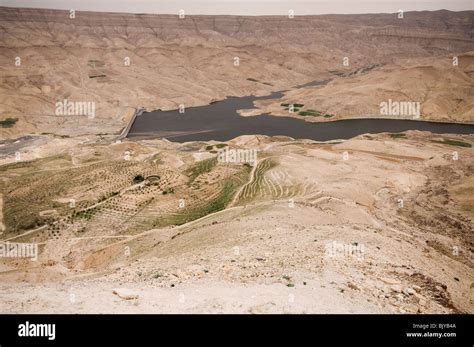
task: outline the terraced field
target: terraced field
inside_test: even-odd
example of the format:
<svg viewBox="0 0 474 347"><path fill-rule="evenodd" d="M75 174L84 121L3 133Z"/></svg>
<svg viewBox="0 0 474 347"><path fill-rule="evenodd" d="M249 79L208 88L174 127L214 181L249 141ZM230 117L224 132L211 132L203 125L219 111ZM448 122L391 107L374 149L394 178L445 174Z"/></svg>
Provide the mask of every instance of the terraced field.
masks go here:
<svg viewBox="0 0 474 347"><path fill-rule="evenodd" d="M239 194L238 199L238 204L246 204L253 201L274 200L294 200L294 198L307 198L315 195L316 189L314 184L307 182L302 183L293 177L290 170L280 166L275 158L265 158L260 161L253 173L251 181L243 187Z"/></svg>

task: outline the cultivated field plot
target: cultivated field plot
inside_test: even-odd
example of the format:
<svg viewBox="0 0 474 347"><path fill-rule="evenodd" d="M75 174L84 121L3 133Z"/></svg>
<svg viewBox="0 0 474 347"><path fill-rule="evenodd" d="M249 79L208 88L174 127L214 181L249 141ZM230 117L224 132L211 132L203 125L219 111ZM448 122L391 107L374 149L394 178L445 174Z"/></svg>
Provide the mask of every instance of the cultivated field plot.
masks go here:
<svg viewBox="0 0 474 347"><path fill-rule="evenodd" d="M102 148L96 148L90 157L82 153L81 159L64 154L26 162L14 163L2 166L3 222L5 226L4 237L10 239L43 242L68 238L99 238L129 236L152 228L183 224L211 213L224 209L233 197L238 188L246 182L250 170L248 166L238 165L218 165L215 158L193 163L178 170L171 168L154 154L139 161L126 158L103 159Z"/></svg>

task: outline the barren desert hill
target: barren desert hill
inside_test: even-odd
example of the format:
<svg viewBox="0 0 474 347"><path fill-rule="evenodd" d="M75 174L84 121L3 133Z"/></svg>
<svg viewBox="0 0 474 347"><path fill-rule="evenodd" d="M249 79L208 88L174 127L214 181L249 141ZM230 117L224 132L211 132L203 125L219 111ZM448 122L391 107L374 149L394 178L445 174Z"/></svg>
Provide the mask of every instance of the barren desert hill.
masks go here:
<svg viewBox="0 0 474 347"><path fill-rule="evenodd" d="M2 136L13 137L27 133L52 133L71 136L84 134L117 133L123 128L135 109L142 106L149 110L160 109L177 109L181 103L188 107L206 104L229 96L260 95L312 81L335 77L330 71L350 72L372 66L394 63L401 59L431 57L445 57L450 54L460 54L473 49L472 27L474 11L456 12L443 11L429 12L406 12L403 19L397 19L397 14L298 16L292 19L285 16L244 17L232 16L186 16L183 20L176 15L148 15L113 13L77 12L74 19L69 18L69 11L10 8L0 7L0 79L0 111L2 119L17 118L17 124L7 128L0 128ZM92 120L81 115L65 116L55 114L55 102L65 100L95 102L96 115ZM343 65L347 56L348 66Z"/></svg>
<svg viewBox="0 0 474 347"><path fill-rule="evenodd" d="M273 115L297 117L309 121L322 121L352 118L367 118L371 117L380 118L408 118L403 115L381 115L381 106L390 100L401 102L420 102L420 112L419 119L452 122L459 122L470 123L474 122L474 51L457 55L457 65L453 66L453 56L437 57L433 58L401 59L396 62L377 67L367 73L350 74L341 78L334 79L324 86L300 88L288 91L281 99L270 99L256 102L258 110L253 110L254 114L269 113ZM305 105L297 112L292 112L281 105L296 104ZM333 115L329 118L321 117L326 114ZM307 111L312 109L315 113Z"/></svg>

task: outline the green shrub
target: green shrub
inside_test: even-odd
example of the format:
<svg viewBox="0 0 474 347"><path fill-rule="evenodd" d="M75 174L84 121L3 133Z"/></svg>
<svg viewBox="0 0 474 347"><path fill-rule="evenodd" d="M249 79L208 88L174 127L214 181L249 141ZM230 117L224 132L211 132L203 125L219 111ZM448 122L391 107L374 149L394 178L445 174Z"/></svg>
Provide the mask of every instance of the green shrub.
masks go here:
<svg viewBox="0 0 474 347"><path fill-rule="evenodd" d="M0 121L0 126L4 128L10 128L14 126L18 119L16 118L7 118L4 120Z"/></svg>
<svg viewBox="0 0 474 347"><path fill-rule="evenodd" d="M217 162L217 158L209 158L211 159L204 160L197 163L192 167L185 171L185 174L190 178L189 183L190 184L200 175L211 171L216 166Z"/></svg>
<svg viewBox="0 0 474 347"><path fill-rule="evenodd" d="M390 137L395 139L399 138L403 138L406 139L406 134L404 133L392 133L391 132Z"/></svg>
<svg viewBox="0 0 474 347"><path fill-rule="evenodd" d="M456 146L470 148L473 146L469 143L468 143L456 140L444 139L441 141L433 140L432 142L436 143L445 144L453 146Z"/></svg>
<svg viewBox="0 0 474 347"><path fill-rule="evenodd" d="M313 111L308 110L306 111L302 111L298 113L298 115L303 116L318 116L322 115Z"/></svg>

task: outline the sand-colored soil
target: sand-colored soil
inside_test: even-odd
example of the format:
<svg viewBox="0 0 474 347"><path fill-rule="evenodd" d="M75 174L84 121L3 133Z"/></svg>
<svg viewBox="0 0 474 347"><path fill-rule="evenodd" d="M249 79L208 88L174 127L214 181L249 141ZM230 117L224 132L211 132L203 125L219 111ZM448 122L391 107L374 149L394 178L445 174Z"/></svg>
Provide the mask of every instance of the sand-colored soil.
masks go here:
<svg viewBox="0 0 474 347"><path fill-rule="evenodd" d="M251 171L242 165L214 164L207 159L214 146L203 143L174 144L163 141L126 142L114 145L76 146L76 167L70 158L46 157L22 166L15 164L3 165L4 189L4 219L10 241L39 241L41 251L38 262L2 259L0 306L4 312L236 312L266 313L287 312L349 313L354 312L389 313L394 312L431 313L473 312L472 289L472 210L467 196L462 194L463 187L471 187L473 167L472 149L432 142L440 137L428 133L408 132L405 137L394 137L389 134L361 136L338 144L324 144L275 138L247 136L228 142L232 148L255 148L259 150L258 163ZM20 207L46 191L50 193L43 204L28 210ZM25 219L35 217L37 230L14 221L19 212ZM38 212L51 210L52 205L58 214L41 221ZM139 298L127 300L113 293L118 288ZM69 195L78 199L74 214L67 205ZM212 211L208 207L227 200L227 209ZM448 136L472 145L473 136ZM131 181L139 172L149 179L137 184ZM226 183L234 182L233 194L225 198ZM133 152L129 161L122 158L123 151ZM179 199L185 197L185 208L179 208ZM174 192L161 193L172 185ZM98 174L106 168L111 175ZM160 176L155 186L152 175ZM182 162L177 169L176 157ZM211 211L203 216L199 211Z"/></svg>
<svg viewBox="0 0 474 347"><path fill-rule="evenodd" d="M473 123L473 11L408 12L402 21L394 14L281 17L190 16L113 14L77 12L74 20L64 11L0 8L0 241L15 243L32 243L38 247L38 260L0 256L0 313L445 313L474 312L473 290L473 135L434 134L414 131L401 134L367 134L345 141L322 143L285 137L242 136L224 143L218 141L175 143L163 139L136 141L117 138L138 108L166 110L203 105L232 96L265 95L286 89L281 99L256 101L256 109L239 111L243 117L266 113L274 115L303 117L310 122L378 115L381 101L421 102L421 119ZM72 102L93 102L95 114L57 115L55 103L66 99ZM224 148L258 152L255 163L222 163L216 156ZM289 114L284 104L302 104L296 114ZM316 87L302 84L324 80L329 83ZM453 56L460 57L457 67L452 65Z"/></svg>
<svg viewBox="0 0 474 347"><path fill-rule="evenodd" d="M456 12L443 11L406 13L404 20L397 19L397 14L304 16L292 19L281 17L188 16L180 21L177 15L143 15L76 12L76 19L70 19L68 11L21 9L0 7L0 26L3 33L0 37L0 119L17 118L17 123L11 127L0 127L0 137L13 138L28 133L40 134L45 133L67 136L120 133L135 110L141 107L151 110L177 109L181 103L186 107L205 105L228 96L264 95L316 80L336 79L324 89L296 91L294 96L307 104L313 103L316 109L333 113L338 117L347 117L367 112L380 103L380 99L405 97L423 101L426 118L472 122L472 98L468 95L472 87L472 71L461 58L459 68L448 68L449 56L472 51L473 42L469 24L473 21L474 11ZM89 102L95 105L95 117L89 117L86 112L64 115L56 113L56 102ZM355 77L340 77L351 74Z"/></svg>

